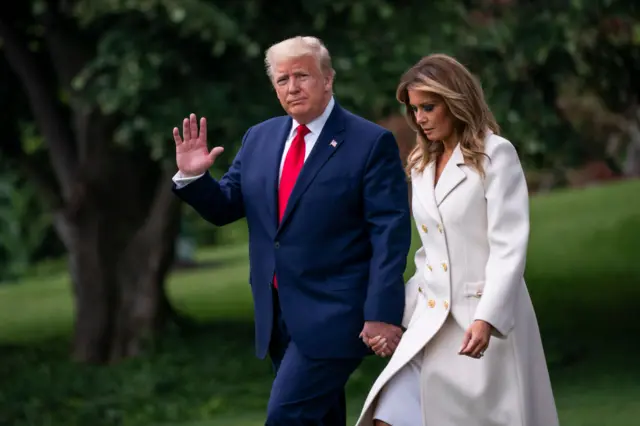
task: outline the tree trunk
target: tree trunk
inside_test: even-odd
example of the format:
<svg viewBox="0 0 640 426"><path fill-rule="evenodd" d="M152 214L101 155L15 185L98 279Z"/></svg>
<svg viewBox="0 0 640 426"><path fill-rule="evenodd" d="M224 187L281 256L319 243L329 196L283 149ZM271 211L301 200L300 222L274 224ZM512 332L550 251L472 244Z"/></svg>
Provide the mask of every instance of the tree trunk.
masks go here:
<svg viewBox="0 0 640 426"><path fill-rule="evenodd" d="M159 178L157 194L151 203L137 203L127 197L136 192L119 191L117 184L111 191L111 201L97 203L89 198L77 212L57 217L56 226L69 251L71 277L75 299L75 321L71 355L75 361L94 363L110 363L139 354L146 339L157 334L166 323L171 309L165 294L164 281L173 259L174 243L178 233L179 217L179 203L171 193L170 178L168 171ZM143 209L136 212L126 209Z"/></svg>

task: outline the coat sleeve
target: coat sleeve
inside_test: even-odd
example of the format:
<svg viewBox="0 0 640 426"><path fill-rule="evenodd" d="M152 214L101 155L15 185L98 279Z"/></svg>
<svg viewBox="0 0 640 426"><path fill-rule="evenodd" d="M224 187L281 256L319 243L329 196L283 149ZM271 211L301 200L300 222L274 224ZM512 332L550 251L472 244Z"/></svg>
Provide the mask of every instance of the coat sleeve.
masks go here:
<svg viewBox="0 0 640 426"><path fill-rule="evenodd" d="M222 226L233 222L244 217L245 213L241 182L241 167L243 154L246 150L246 142L251 129L249 129L244 136L241 147L229 169L219 181L215 179L207 172L201 177L185 186L179 186L174 183L173 188L174 193L182 200L194 208L200 216L209 222L217 226Z"/></svg>
<svg viewBox="0 0 640 426"><path fill-rule="evenodd" d="M485 194L487 209L489 253L485 271L485 286L475 314L475 319L483 320L491 324L499 335L506 336L514 325L515 311L519 293L524 285L524 275L529 235L529 204L528 191L524 173L515 148L509 141L492 135L491 148L487 150L488 159L485 169Z"/></svg>
<svg viewBox="0 0 640 426"><path fill-rule="evenodd" d="M365 321L378 321L401 326L405 300L404 273L411 242L411 224L408 197L408 186L403 169L397 144L393 135L387 131L378 138L369 156L364 177L364 212L371 243L372 253L370 263L369 283L364 308Z"/></svg>

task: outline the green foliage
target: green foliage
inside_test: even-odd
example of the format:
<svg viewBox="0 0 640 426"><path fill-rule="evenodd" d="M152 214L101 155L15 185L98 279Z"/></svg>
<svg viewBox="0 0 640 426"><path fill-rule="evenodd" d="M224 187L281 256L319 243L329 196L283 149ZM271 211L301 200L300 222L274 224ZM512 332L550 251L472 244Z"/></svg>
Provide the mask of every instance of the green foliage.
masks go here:
<svg viewBox="0 0 640 426"><path fill-rule="evenodd" d="M218 425L259 426L263 421L272 375L269 362L256 360L253 354L253 331L246 243L200 251L199 260L213 267L172 274L169 283L169 296L179 309L196 317L203 327L185 335L173 330L142 358L107 367L73 365L66 357L66 341L70 333L72 306L68 277L63 271L35 277L20 286L0 287L0 374L4 385L0 390L0 424L67 426L156 425L209 426ZM532 234L527 280L542 331L562 425L573 426L597 426L606 418L608 426L629 426L640 416L640 388L635 378L640 374L636 360L638 341L628 338L640 332L638 324L615 312L633 311L639 294L640 266L634 256L639 234L638 198L633 196L640 188L639 181L537 197L532 200ZM350 421L354 421L366 392L385 361L371 358L354 374L348 386ZM407 275L413 272L412 260Z"/></svg>
<svg viewBox="0 0 640 426"><path fill-rule="evenodd" d="M19 178L16 174L5 173L0 175L0 279L15 279L24 275L32 264L36 253L41 246L45 237L51 226L51 218L47 213L35 188L31 183Z"/></svg>
<svg viewBox="0 0 640 426"><path fill-rule="evenodd" d="M173 157L170 130L191 112L209 117L211 142L228 148L217 168L223 170L235 152L243 133L253 124L281 112L264 72L263 52L272 43L297 34L314 34L324 39L332 54L337 72L336 90L340 103L374 120L399 111L394 95L396 85L402 72L424 55L436 52L453 53L480 77L490 103L507 136L517 144L529 168L557 168L581 163L594 155L582 142L586 138L603 145L585 126L576 126L557 105L565 85L572 84L576 92L596 92L614 112L623 113L638 100L638 84L633 74L640 64L638 6L633 2L621 0L577 1L540 4L513 0L491 1L440 2L373 0L369 1L303 0L296 2L173 0L80 0L63 9L79 27L93 53L72 85L83 94L84 102L98 104L103 112L117 116L118 125L114 140L122 145L149 144L153 158ZM33 15L40 18L52 3L33 1ZM40 47L42 27L34 24L30 32Z"/></svg>
<svg viewBox="0 0 640 426"><path fill-rule="evenodd" d="M343 105L375 121L401 110L395 99L395 88L402 73L423 56L439 51L459 57L479 77L505 136L517 145L527 169L560 170L608 155L605 142L611 132L608 126L594 132L594 122L614 122L635 107L640 91L635 72L640 66L640 24L637 4L621 0L577 1L539 4L514 0L464 2L305 0L294 2L175 0L79 0L58 7L79 29L77 44L85 43L89 54L71 86L85 105L96 105L116 122L113 141L123 146L146 145L151 158L171 161L174 153L170 130L192 111L209 119L209 143L227 148L215 167L217 174L224 172L234 156L242 136L249 126L282 112L264 71L263 52L273 43L294 35L309 34L321 37L330 49L337 74L335 86L337 98ZM31 14L21 18L32 47L45 50L41 20L54 2L31 1ZM606 112L577 116L577 108L562 106L563 95L581 99L587 93L601 100ZM33 132L23 135L23 145L28 153L43 152L42 140ZM24 108L11 112L28 122L32 119ZM66 88L60 90L60 99L68 106L71 95ZM213 230L203 239L213 241ZM187 217L192 227L199 225Z"/></svg>
<svg viewBox="0 0 640 426"><path fill-rule="evenodd" d="M601 159L607 155L605 146L611 130L600 133L593 132L593 122L604 123L609 119L606 113L596 114L585 119L590 123L576 125L575 112L562 106L563 97L568 96L578 99L594 93L606 102L612 113L624 115L640 101L640 88L634 75L640 64L640 51L634 37L634 30L640 21L638 3L622 0L598 0L549 3L542 6L535 2L501 1L490 7L477 6L468 10L467 17L473 31L462 36L456 44L460 57L467 59L473 70L479 74L492 105L506 133L512 137L532 166L540 168L556 168L579 165L591 159ZM621 157L613 160L621 163Z"/></svg>

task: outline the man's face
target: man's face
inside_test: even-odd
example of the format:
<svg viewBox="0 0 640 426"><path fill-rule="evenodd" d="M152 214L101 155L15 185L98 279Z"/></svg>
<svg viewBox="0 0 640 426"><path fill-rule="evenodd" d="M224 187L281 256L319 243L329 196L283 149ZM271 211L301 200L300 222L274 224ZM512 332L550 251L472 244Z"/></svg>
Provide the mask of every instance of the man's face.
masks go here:
<svg viewBox="0 0 640 426"><path fill-rule="evenodd" d="M332 88L333 78L322 73L315 58L311 56L302 57L285 60L276 64L273 71L273 84L276 90L279 101L286 112L297 121L305 125L322 114L332 94Z"/></svg>

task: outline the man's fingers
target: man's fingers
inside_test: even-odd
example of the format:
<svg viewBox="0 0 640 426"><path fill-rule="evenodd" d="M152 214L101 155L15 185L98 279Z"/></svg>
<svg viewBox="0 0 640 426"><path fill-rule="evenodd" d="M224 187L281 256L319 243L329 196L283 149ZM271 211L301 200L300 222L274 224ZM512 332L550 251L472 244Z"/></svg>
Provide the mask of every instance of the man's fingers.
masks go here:
<svg viewBox="0 0 640 426"><path fill-rule="evenodd" d="M364 329L360 332L359 337L367 347L370 347L369 341L370 339L365 329Z"/></svg>
<svg viewBox="0 0 640 426"><path fill-rule="evenodd" d="M207 146L207 126L206 119L207 118L203 117L200 120L200 131L199 135L201 143L205 146Z"/></svg>
<svg viewBox="0 0 640 426"><path fill-rule="evenodd" d="M216 147L212 149L209 154L209 157L212 163L213 163L218 156L224 151L224 148L222 147Z"/></svg>
<svg viewBox="0 0 640 426"><path fill-rule="evenodd" d="M187 118L186 117L183 121L183 138L185 142L189 142L191 139L191 134L189 124L189 119Z"/></svg>
<svg viewBox="0 0 640 426"><path fill-rule="evenodd" d="M394 336L394 337L391 341L396 347L399 343L401 339L401 336Z"/></svg>
<svg viewBox="0 0 640 426"><path fill-rule="evenodd" d="M190 114L190 133L191 139L195 139L197 140L199 136L198 133L198 124L196 115L194 113Z"/></svg>
<svg viewBox="0 0 640 426"><path fill-rule="evenodd" d="M174 127L173 132L173 136L176 146L177 146L183 143L182 139L180 136L179 129L176 127Z"/></svg>

